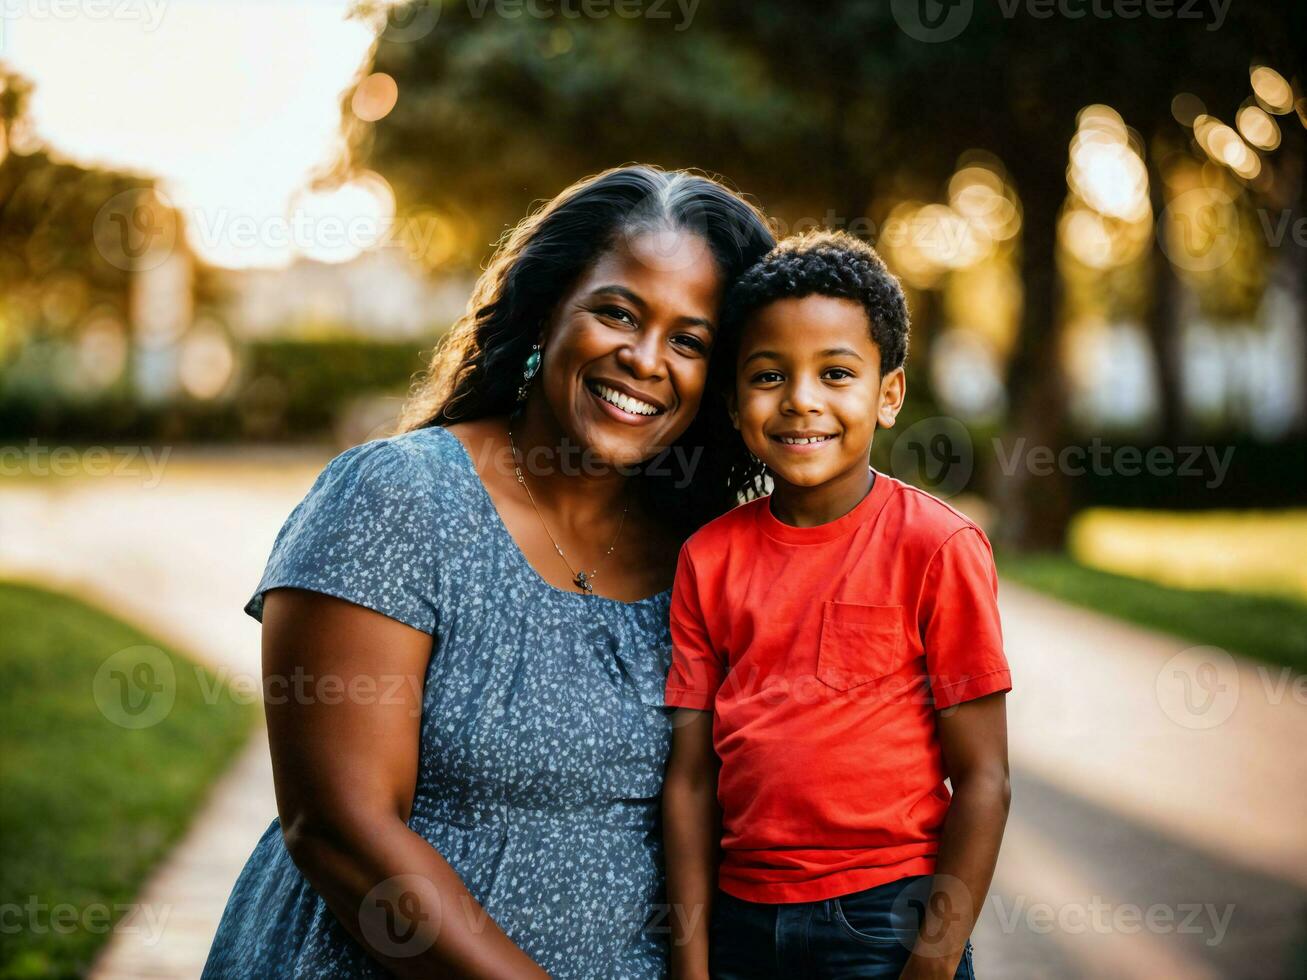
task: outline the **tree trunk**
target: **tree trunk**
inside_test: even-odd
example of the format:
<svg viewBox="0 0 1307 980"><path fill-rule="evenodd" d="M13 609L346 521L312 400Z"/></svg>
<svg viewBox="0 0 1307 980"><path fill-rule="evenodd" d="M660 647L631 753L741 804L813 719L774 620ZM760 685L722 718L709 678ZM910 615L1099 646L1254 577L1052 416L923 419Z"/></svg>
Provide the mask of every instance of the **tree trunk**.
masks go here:
<svg viewBox="0 0 1307 980"><path fill-rule="evenodd" d="M1001 454L991 474L991 494L998 512L997 540L1005 547L1023 551L1061 549L1072 510L1067 474L1060 471L1055 460L1050 468L1038 454L1058 453L1065 437L1066 389L1061 363L1061 309L1056 253L1058 213L1065 198L1064 153L1027 145L1008 158L1023 208L1023 223L1020 264L1024 295L1019 331L1008 372L1009 419Z"/></svg>
<svg viewBox="0 0 1307 980"><path fill-rule="evenodd" d="M1298 409L1295 429L1299 434L1307 435L1307 244L1293 234L1292 225L1286 245L1292 252L1293 274L1291 278L1296 316L1299 329L1302 356L1298 357ZM1300 130L1293 135L1291 147L1286 150L1294 154L1293 166L1296 171L1297 192L1292 199L1292 221L1307 223L1307 137Z"/></svg>
<svg viewBox="0 0 1307 980"><path fill-rule="evenodd" d="M1151 300L1145 320L1145 332L1152 351L1154 380L1158 402L1159 444L1177 446L1185 434L1186 420L1183 399L1183 368L1181 344L1181 325L1178 321L1177 291L1180 285L1169 260L1163 252L1155 234L1150 256L1151 268ZM1160 168L1152 165L1149 176L1151 203L1155 222L1160 222L1166 205Z"/></svg>
<svg viewBox="0 0 1307 980"><path fill-rule="evenodd" d="M925 384L929 384L931 344L938 332L942 305L939 294L935 288L924 288L912 292L913 301L910 305L909 362L915 375L919 376Z"/></svg>

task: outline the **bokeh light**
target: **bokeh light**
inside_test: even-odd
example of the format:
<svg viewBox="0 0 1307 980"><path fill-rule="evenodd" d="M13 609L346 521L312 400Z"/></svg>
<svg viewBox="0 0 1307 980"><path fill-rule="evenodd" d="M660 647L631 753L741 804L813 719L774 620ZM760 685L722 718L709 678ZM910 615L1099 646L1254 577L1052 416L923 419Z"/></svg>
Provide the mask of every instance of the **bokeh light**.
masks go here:
<svg viewBox="0 0 1307 980"><path fill-rule="evenodd" d="M233 377L236 365L236 356L227 333L217 323L201 320L189 331L181 342L178 370L180 384L187 394L198 399L213 399L227 389Z"/></svg>
<svg viewBox="0 0 1307 980"><path fill-rule="evenodd" d="M889 213L879 245L896 272L916 289L933 288L944 274L973 267L993 254L998 244L1016 239L1021 225L1020 211L1014 194L996 168L986 158L978 157L963 163L950 178L947 185L948 203L907 200L898 202Z"/></svg>
<svg viewBox="0 0 1307 980"><path fill-rule="evenodd" d="M1105 270L1120 267L1138 259L1144 253L1151 236L1152 210L1149 195L1149 178L1138 140L1115 109L1097 103L1083 108L1078 116L1078 128L1070 143L1067 179L1070 197L1059 222L1059 240L1066 253L1091 270Z"/></svg>
<svg viewBox="0 0 1307 980"><path fill-rule="evenodd" d="M1273 150L1279 145L1281 137L1279 127L1272 116L1256 105L1245 105L1236 115L1236 124L1239 132L1251 145L1264 150Z"/></svg>
<svg viewBox="0 0 1307 980"><path fill-rule="evenodd" d="M1186 127L1192 127L1194 120L1200 115L1206 112L1206 107L1202 100L1192 93L1183 92L1178 94L1172 99L1171 108L1172 116L1177 122Z"/></svg>
<svg viewBox="0 0 1307 980"><path fill-rule="evenodd" d="M389 114L396 104L398 97L398 87L393 77L383 72L375 72L366 77L357 87L351 99L351 108L355 115L364 122L375 122Z"/></svg>
<svg viewBox="0 0 1307 980"><path fill-rule="evenodd" d="M1254 67L1250 73L1250 83L1259 102L1267 110L1276 114L1286 114L1293 109L1293 88L1286 79L1272 67L1262 65Z"/></svg>
<svg viewBox="0 0 1307 980"><path fill-rule="evenodd" d="M395 196L388 182L376 172L362 172L338 187L303 192L294 200L293 213L307 233L296 241L298 250L304 255L317 261L338 263L353 259L366 249L379 244L392 226L395 218Z"/></svg>

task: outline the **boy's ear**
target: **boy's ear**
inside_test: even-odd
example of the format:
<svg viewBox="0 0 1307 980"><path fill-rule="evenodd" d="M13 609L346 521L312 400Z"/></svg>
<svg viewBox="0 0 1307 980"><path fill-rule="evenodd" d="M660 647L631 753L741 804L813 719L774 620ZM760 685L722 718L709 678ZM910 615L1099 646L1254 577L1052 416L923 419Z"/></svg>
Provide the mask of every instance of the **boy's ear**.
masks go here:
<svg viewBox="0 0 1307 980"><path fill-rule="evenodd" d="M881 378L880 396L877 414L877 427L888 429L893 427L906 397L906 377L904 368L900 366Z"/></svg>

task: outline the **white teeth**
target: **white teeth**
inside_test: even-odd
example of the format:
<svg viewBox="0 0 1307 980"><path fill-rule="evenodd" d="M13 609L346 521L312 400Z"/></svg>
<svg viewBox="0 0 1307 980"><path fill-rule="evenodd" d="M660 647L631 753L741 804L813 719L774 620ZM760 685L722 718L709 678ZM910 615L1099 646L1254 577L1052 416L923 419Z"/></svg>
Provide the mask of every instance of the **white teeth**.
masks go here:
<svg viewBox="0 0 1307 980"><path fill-rule="evenodd" d="M785 444L794 445L802 445L827 441L834 437L830 435L825 436L797 438L789 437L779 437L780 441Z"/></svg>
<svg viewBox="0 0 1307 980"><path fill-rule="evenodd" d="M654 415L660 411L653 405L631 397L601 384L595 384L592 390L604 400L629 413L641 415Z"/></svg>

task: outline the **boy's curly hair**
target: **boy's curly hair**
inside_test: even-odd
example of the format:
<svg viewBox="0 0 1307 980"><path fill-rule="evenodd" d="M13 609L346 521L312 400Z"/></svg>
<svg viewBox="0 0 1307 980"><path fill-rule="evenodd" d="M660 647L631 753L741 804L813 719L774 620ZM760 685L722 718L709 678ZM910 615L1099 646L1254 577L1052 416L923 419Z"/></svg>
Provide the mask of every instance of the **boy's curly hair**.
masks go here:
<svg viewBox="0 0 1307 980"><path fill-rule="evenodd" d="M743 324L753 313L770 303L783 299L820 295L851 300L863 306L869 320L871 336L880 351L881 376L905 364L908 346L909 320L905 297L899 281L869 245L841 231L815 231L785 239L747 270L731 286L724 301L719 349L724 356L713 358L727 376L733 378Z"/></svg>

